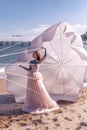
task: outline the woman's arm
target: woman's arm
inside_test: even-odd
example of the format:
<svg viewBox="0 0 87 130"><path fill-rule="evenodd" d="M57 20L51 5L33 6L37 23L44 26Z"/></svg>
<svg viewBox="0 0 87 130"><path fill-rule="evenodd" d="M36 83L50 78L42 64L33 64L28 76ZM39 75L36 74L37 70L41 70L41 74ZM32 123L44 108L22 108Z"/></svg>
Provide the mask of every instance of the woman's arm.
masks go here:
<svg viewBox="0 0 87 130"><path fill-rule="evenodd" d="M27 68L21 65L18 66L20 67L28 71L29 71L29 68Z"/></svg>
<svg viewBox="0 0 87 130"><path fill-rule="evenodd" d="M39 64L44 61L47 55L46 48L44 47L41 48L45 50L44 56L40 59Z"/></svg>
<svg viewBox="0 0 87 130"><path fill-rule="evenodd" d="M28 68L25 67L21 65L18 66L28 71L31 70L31 66Z"/></svg>

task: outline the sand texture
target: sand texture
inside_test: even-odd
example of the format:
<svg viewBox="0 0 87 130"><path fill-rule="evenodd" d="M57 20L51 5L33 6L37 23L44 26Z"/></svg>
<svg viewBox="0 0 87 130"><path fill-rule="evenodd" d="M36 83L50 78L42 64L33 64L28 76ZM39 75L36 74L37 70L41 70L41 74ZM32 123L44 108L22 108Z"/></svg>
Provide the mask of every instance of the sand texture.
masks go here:
<svg viewBox="0 0 87 130"><path fill-rule="evenodd" d="M28 113L24 113L21 109L21 108L23 104L16 103L14 99L14 96L10 95L11 94L0 95L0 130L87 130L87 88L84 88L82 93L80 97L75 103L63 101L58 101L59 107L60 105L60 110L58 111L51 112L42 114L34 115L32 115Z"/></svg>

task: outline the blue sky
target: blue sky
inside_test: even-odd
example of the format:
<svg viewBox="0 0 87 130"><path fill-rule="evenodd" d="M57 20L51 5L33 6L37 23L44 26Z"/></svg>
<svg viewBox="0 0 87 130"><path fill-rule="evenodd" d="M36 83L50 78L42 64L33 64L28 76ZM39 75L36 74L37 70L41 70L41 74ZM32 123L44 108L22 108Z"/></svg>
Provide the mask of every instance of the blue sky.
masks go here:
<svg viewBox="0 0 87 130"><path fill-rule="evenodd" d="M87 25L87 0L0 0L0 33L10 33L15 31L24 30L35 28L40 25L52 25L61 21L65 21L69 23L70 24L80 24Z"/></svg>

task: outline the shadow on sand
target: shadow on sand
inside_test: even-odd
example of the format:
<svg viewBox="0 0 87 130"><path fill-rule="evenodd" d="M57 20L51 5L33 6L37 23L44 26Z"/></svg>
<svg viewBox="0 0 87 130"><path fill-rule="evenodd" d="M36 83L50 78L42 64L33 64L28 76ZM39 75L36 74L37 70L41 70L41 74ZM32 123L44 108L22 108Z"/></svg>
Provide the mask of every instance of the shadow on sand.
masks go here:
<svg viewBox="0 0 87 130"><path fill-rule="evenodd" d="M6 95L0 95L0 116L14 116L27 114L29 113L26 113L21 110L23 103L16 103L15 100L14 96L9 94L4 94ZM58 103L60 107L62 107L72 104L72 102L63 101L59 101L56 103Z"/></svg>
<svg viewBox="0 0 87 130"><path fill-rule="evenodd" d="M3 95L0 95L0 116L7 116L18 115L22 115L26 113L21 110L23 103L16 103L13 95L7 94Z"/></svg>

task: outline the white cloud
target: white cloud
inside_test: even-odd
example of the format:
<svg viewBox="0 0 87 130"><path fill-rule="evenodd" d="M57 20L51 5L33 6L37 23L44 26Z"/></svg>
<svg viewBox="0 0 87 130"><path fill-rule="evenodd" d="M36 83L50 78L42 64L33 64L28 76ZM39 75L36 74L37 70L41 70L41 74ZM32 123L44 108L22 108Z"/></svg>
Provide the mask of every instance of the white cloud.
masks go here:
<svg viewBox="0 0 87 130"><path fill-rule="evenodd" d="M26 41L31 41L40 34L44 31L49 27L51 26L49 25L44 25L42 24L36 27L37 28L27 29L21 29L20 31L20 29L11 33L5 34L7 33L2 34L4 33L0 33L0 41L4 41L4 40L8 41L11 40L9 41L17 40L21 41L19 40ZM74 25L71 25L74 30L81 35L82 34L86 32L87 32L87 26L78 24ZM22 35L19 37L12 37L12 35Z"/></svg>
<svg viewBox="0 0 87 130"><path fill-rule="evenodd" d="M83 25L78 24L74 25L71 25L76 32L81 35L81 34L85 34L83 33L87 32L87 25Z"/></svg>
<svg viewBox="0 0 87 130"><path fill-rule="evenodd" d="M9 34L0 34L0 41L3 40L10 40L10 41L14 40L18 40L29 41L33 40L33 39L44 31L50 26L48 25L39 25L39 26L35 28L25 30L27 29L22 30L24 29L22 29L21 31L15 31ZM12 35L20 35L20 37L12 37Z"/></svg>

